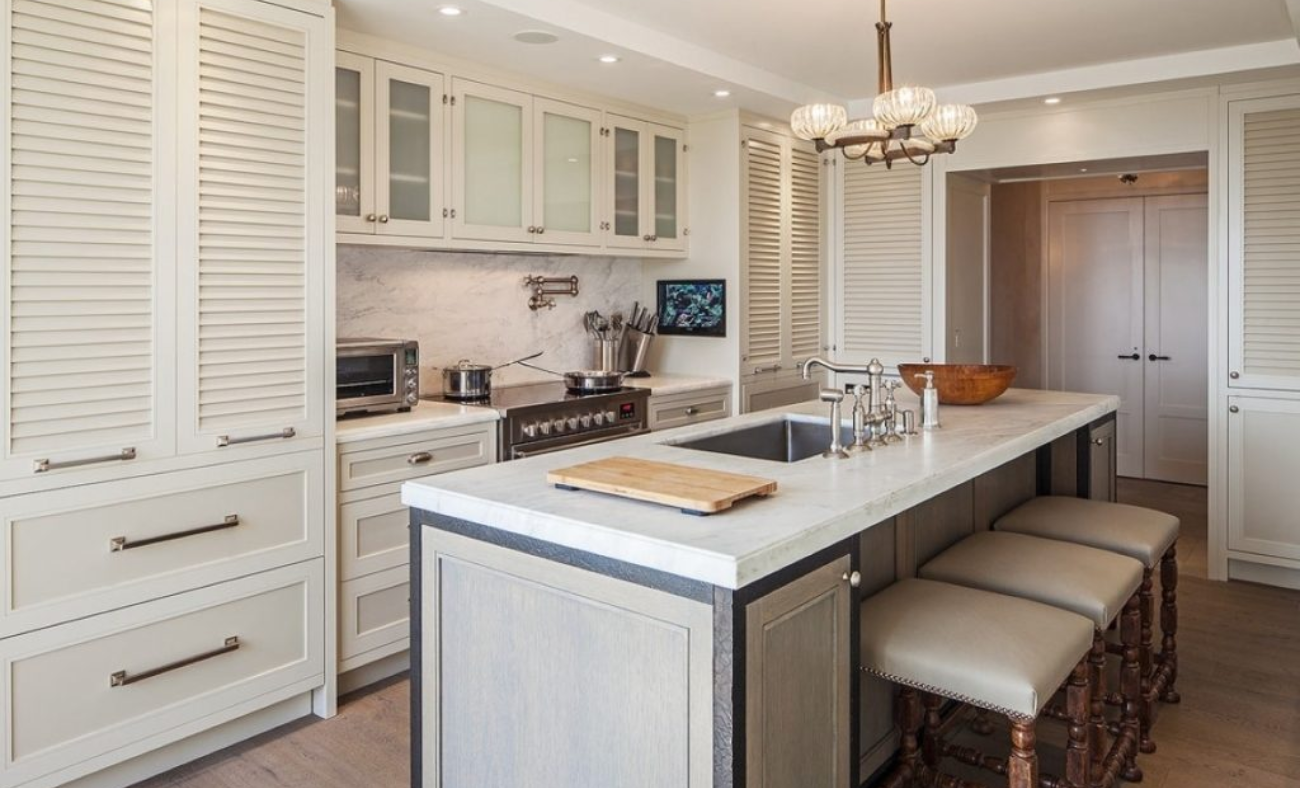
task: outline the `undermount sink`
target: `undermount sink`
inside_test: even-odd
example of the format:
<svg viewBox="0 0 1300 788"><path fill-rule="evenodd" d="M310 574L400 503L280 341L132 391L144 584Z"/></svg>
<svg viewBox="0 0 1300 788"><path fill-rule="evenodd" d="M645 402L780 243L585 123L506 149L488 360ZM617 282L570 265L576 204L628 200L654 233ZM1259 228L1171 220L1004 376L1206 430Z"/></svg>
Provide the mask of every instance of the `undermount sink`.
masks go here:
<svg viewBox="0 0 1300 788"><path fill-rule="evenodd" d="M754 459L788 463L797 462L820 454L830 446L829 420L787 417L780 420L749 426L702 438L668 444L682 448L726 454ZM846 446L853 442L852 427L841 426L841 442Z"/></svg>

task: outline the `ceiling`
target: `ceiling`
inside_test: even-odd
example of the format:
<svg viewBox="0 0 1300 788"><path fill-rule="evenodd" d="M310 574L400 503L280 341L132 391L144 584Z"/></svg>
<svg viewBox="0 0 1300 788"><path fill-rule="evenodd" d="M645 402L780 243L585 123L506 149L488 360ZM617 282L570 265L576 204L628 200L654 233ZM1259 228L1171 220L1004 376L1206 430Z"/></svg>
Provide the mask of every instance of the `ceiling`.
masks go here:
<svg viewBox="0 0 1300 788"><path fill-rule="evenodd" d="M880 9L873 0L553 0L336 0L341 26L585 90L688 115L704 114L731 105L780 116L797 103L828 97L844 100L874 95L877 76L874 27ZM896 80L942 88L1148 58L1290 41L1282 56L1300 61L1300 49L1285 0L890 0ZM553 45L527 45L511 39L521 30L546 30L560 37ZM463 16L449 20L436 12L446 2L465 8ZM623 61L608 67L595 60L602 53L617 53ZM721 101L712 95L717 88L731 89L733 96ZM1217 66L1235 61L1220 54Z"/></svg>

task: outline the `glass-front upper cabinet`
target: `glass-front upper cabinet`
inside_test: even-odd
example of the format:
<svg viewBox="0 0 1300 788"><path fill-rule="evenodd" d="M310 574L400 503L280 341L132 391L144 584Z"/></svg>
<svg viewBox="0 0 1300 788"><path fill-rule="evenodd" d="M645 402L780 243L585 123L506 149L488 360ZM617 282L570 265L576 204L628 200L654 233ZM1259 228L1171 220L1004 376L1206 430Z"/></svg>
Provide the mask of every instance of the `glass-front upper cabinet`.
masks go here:
<svg viewBox="0 0 1300 788"><path fill-rule="evenodd" d="M341 51L336 53L336 86L335 111L336 171L335 204L337 231L343 233L373 233L375 210L374 177L374 60Z"/></svg>
<svg viewBox="0 0 1300 788"><path fill-rule="evenodd" d="M610 247L647 250L680 251L685 250L685 149L681 130L610 114L607 118L608 133L607 146L607 242Z"/></svg>
<svg viewBox="0 0 1300 788"><path fill-rule="evenodd" d="M443 75L342 52L336 52L336 212L338 232L432 238L443 238L445 213L444 134L443 122L445 82Z"/></svg>
<svg viewBox="0 0 1300 788"><path fill-rule="evenodd" d="M534 97L535 175L534 242L573 245L598 246L601 242L599 213L601 118L600 110Z"/></svg>
<svg viewBox="0 0 1300 788"><path fill-rule="evenodd" d="M379 61L376 70L378 111L376 121L378 196L376 208L378 233L406 236L442 237L444 233L443 112L444 78L441 74Z"/></svg>
<svg viewBox="0 0 1300 788"><path fill-rule="evenodd" d="M534 218L534 179L533 98L527 94L456 78L453 82L452 195L452 236L459 239L529 242L534 240L537 228Z"/></svg>

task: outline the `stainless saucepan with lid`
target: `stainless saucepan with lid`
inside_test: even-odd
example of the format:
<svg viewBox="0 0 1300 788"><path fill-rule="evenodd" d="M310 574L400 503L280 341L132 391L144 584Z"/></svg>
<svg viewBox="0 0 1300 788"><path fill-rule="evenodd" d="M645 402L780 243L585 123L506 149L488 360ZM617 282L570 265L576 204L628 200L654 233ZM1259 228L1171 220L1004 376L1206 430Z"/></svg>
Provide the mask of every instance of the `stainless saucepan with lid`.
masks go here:
<svg viewBox="0 0 1300 788"><path fill-rule="evenodd" d="M443 382L443 397L455 400L477 400L486 399L491 393L491 375L494 370L540 357L544 353L538 352L531 355L495 367L473 363L467 359L460 360L456 365L443 368L442 372Z"/></svg>

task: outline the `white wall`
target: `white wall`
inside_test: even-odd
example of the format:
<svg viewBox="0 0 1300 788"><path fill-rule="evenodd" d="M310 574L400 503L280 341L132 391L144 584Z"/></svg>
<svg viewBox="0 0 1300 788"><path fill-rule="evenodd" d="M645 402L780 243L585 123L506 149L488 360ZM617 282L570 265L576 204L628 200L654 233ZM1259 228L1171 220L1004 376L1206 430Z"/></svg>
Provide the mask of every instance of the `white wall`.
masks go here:
<svg viewBox="0 0 1300 788"><path fill-rule="evenodd" d="M725 338L665 336L657 337L650 359L651 370L735 379L739 356L740 328L740 196L741 182L740 119L737 112L690 123L689 132L689 176L690 254L688 260L677 262L646 261L643 266L642 302L654 305L657 279L725 279L727 283L727 325Z"/></svg>
<svg viewBox="0 0 1300 788"><path fill-rule="evenodd" d="M945 360L949 363L984 363L987 356L987 314L989 271L989 236L990 189L987 183L955 174L948 176L948 231L946 235L946 281Z"/></svg>
<svg viewBox="0 0 1300 788"><path fill-rule="evenodd" d="M575 256L538 256L422 251L342 245L337 248L337 336L344 337L368 336L415 339L421 343L421 392L441 392L441 367L467 357L477 363L499 364L543 349L546 354L534 362L559 372L590 367L591 347L582 325L582 315L589 310L630 312L633 302L641 297L642 263L636 259ZM527 305L530 292L522 283L528 274L580 277L579 297L555 296L556 308L532 312ZM493 379L496 385L552 378L542 373L516 366L497 371Z"/></svg>

